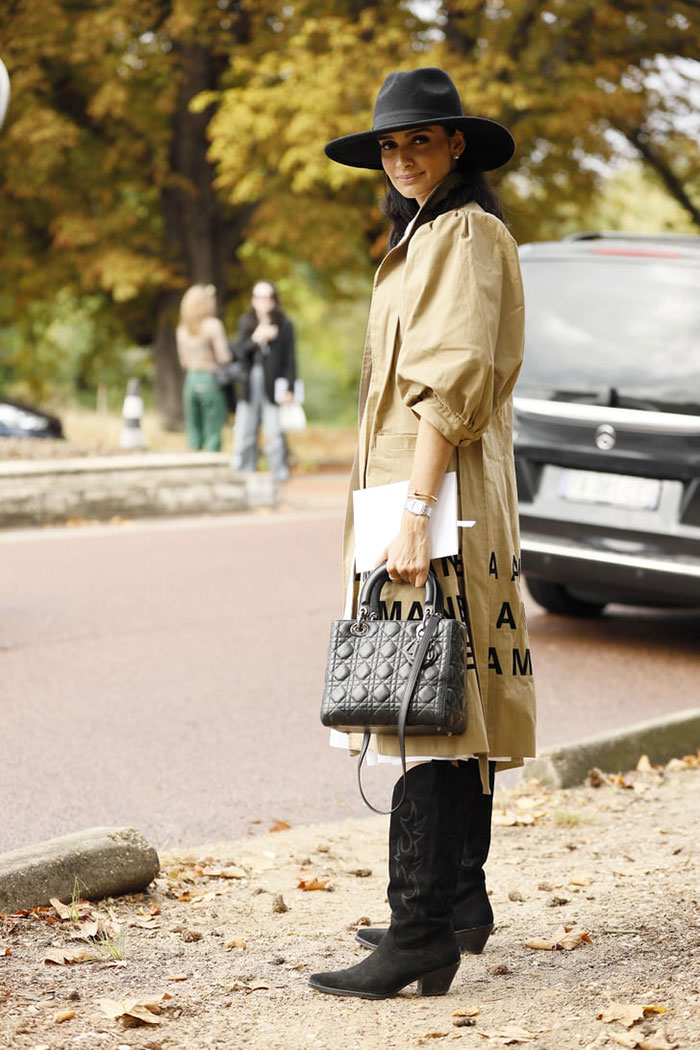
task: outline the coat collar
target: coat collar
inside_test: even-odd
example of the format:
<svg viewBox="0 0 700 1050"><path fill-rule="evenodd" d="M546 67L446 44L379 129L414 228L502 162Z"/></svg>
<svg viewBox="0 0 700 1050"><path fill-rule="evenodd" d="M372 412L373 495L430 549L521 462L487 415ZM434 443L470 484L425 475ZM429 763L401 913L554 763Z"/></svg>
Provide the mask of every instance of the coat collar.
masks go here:
<svg viewBox="0 0 700 1050"><path fill-rule="evenodd" d="M386 261L393 257L400 249L406 249L411 239L419 227L430 221L434 216L433 210L434 206L446 197L461 180L458 172L451 172L434 188L419 209L414 218L408 235L391 249L387 253L382 260L376 274L378 276Z"/></svg>

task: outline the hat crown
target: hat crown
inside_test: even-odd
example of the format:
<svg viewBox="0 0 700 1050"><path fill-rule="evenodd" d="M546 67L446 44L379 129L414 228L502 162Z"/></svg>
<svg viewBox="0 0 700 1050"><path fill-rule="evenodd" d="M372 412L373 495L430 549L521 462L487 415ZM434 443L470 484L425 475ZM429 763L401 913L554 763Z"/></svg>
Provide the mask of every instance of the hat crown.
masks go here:
<svg viewBox="0 0 700 1050"><path fill-rule="evenodd" d="M437 122L463 117L463 110L458 91L448 74L435 66L415 70L391 72L386 78L378 94L375 105L372 130L376 132L403 124L433 119Z"/></svg>

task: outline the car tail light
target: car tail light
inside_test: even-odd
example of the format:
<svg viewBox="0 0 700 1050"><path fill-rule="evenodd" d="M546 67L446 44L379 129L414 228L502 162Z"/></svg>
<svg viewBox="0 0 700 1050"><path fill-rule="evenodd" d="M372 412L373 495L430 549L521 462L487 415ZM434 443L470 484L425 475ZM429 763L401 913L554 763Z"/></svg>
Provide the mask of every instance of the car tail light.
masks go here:
<svg viewBox="0 0 700 1050"><path fill-rule="evenodd" d="M644 257L671 259L681 258L680 253L676 252L653 249L602 247L603 246L592 249L592 254L611 256Z"/></svg>

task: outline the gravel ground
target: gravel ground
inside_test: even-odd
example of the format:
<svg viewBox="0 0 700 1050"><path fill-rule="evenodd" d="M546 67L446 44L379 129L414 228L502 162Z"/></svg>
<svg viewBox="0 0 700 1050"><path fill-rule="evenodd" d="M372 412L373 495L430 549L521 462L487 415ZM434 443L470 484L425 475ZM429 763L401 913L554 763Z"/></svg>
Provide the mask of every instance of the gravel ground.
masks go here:
<svg viewBox="0 0 700 1050"><path fill-rule="evenodd" d="M523 1046L538 1050L611 1047L696 1050L700 1043L700 930L697 829L700 824L700 763L697 759L619 778L598 777L599 785L554 792L529 783L496 794L494 841L487 871L497 927L482 956L466 956L448 996L421 1000L412 985L394 1000L371 1002L327 996L309 990L306 979L312 971L351 965L365 954L352 940L357 924L387 920L385 817L277 830L262 828L254 837L185 854L163 856L162 875L146 895L93 905L75 905L62 921L52 908L0 920L0 1047L17 1050L83 1047L110 1050L206 1050L217 1047L265 1050L408 1048L459 1043L465 1048ZM43 961L50 950L78 947L88 959L63 965ZM566 950L526 947L528 941L557 942L566 926L576 947Z"/></svg>

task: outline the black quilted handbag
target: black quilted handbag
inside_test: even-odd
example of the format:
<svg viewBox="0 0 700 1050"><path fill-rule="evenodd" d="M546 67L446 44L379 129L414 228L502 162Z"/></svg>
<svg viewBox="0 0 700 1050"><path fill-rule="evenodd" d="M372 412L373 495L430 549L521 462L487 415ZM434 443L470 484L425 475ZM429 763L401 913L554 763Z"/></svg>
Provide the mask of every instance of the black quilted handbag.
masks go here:
<svg viewBox="0 0 700 1050"><path fill-rule="evenodd" d="M406 768L405 735L462 734L466 727L465 678L468 627L459 621L443 617L441 588L433 571L428 574L423 620L379 620L379 600L382 587L390 579L383 564L372 572L362 587L357 619L332 622L321 711L322 724L344 731L365 733L358 761L358 784L363 801L376 812L390 813L397 809L404 797ZM393 810L379 811L367 800L362 785L361 772L372 732L398 735L403 774L403 795Z"/></svg>

